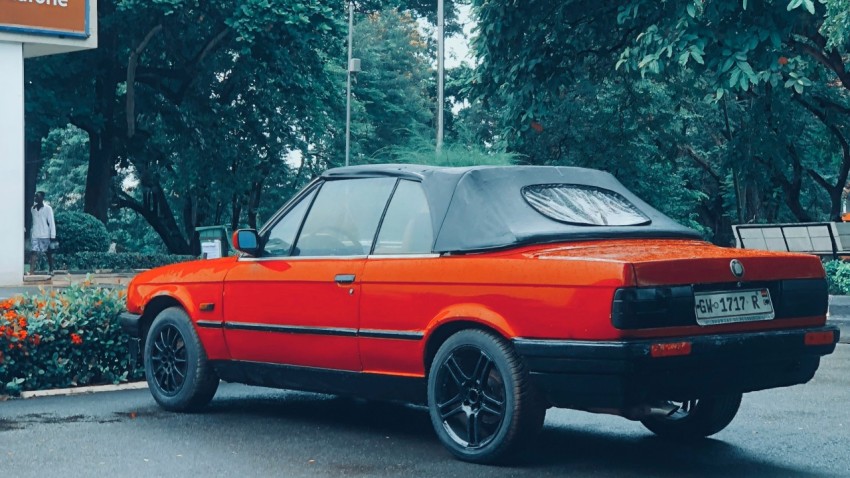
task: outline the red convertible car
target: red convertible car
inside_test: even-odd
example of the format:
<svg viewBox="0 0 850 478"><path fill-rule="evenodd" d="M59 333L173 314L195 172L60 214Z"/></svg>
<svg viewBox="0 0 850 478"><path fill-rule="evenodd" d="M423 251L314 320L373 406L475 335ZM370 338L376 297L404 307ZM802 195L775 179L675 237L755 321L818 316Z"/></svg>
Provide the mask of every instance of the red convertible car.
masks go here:
<svg viewBox="0 0 850 478"><path fill-rule="evenodd" d="M142 273L131 282L122 326L138 342L152 396L165 410L188 411L205 406L214 396L219 380L426 404L438 438L456 457L487 464L514 456L541 428L547 407L562 407L618 415L642 422L652 433L680 439L705 437L724 429L736 415L743 393L804 383L813 378L821 357L834 351L839 330L825 325L828 299L824 269L816 256L723 248L712 245L639 199L607 172L571 167L492 167L446 168L411 165L373 165L329 170L289 201L261 230L236 230L233 240L240 256L173 265Z"/></svg>

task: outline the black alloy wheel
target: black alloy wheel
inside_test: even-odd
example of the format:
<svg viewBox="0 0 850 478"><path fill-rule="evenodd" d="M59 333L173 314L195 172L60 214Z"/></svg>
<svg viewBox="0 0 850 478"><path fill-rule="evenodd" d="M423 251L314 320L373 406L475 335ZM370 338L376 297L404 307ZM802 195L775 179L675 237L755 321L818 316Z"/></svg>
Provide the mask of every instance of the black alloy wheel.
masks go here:
<svg viewBox="0 0 850 478"><path fill-rule="evenodd" d="M436 405L445 430L456 443L466 448L473 449L484 447L492 441L503 422L505 411L505 382L499 371L494 366L493 360L483 351L473 346L463 346L454 350L441 364L437 371Z"/></svg>
<svg viewBox="0 0 850 478"><path fill-rule="evenodd" d="M492 332L470 328L454 334L439 348L431 365L428 378L428 400L430 417L438 438L454 455L463 460L478 463L490 463L503 462L515 457L524 446L529 445L542 426L545 415L545 408L529 378L523 363L506 340Z"/></svg>
<svg viewBox="0 0 850 478"><path fill-rule="evenodd" d="M151 360L153 364L153 375L159 389L167 396L174 396L180 391L186 379L188 372L187 352L184 339L179 330L174 325L166 325L160 329L154 340L151 352Z"/></svg>
<svg viewBox="0 0 850 478"><path fill-rule="evenodd" d="M178 307L171 307L160 312L154 319L148 332L144 346L144 360L145 372L151 394L160 406L171 411L195 411L209 403L217 390L219 379L208 360L202 344L190 319L184 310Z"/></svg>

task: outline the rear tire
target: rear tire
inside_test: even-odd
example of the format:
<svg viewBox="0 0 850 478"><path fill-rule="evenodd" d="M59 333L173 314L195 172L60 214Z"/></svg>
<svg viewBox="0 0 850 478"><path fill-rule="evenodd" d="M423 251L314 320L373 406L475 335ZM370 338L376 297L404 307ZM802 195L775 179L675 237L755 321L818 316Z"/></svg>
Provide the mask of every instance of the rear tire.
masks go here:
<svg viewBox="0 0 850 478"><path fill-rule="evenodd" d="M737 414L742 398L742 394L731 394L687 401L679 403L680 409L666 417L649 417L640 421L648 429L660 437L685 440L690 440L708 437L722 430L728 426Z"/></svg>
<svg viewBox="0 0 850 478"><path fill-rule="evenodd" d="M148 332L144 350L144 367L149 388L154 398L161 407L171 411L195 411L208 404L217 390L219 379L208 362L207 357L199 338L186 312L178 307L170 307L157 314Z"/></svg>
<svg viewBox="0 0 850 478"><path fill-rule="evenodd" d="M431 365L428 378L428 406L432 424L440 441L459 459L470 462L487 464L506 461L531 442L542 427L546 410L530 380L524 365L509 343L501 337L486 331L469 329L461 331L451 336L438 350Z"/></svg>

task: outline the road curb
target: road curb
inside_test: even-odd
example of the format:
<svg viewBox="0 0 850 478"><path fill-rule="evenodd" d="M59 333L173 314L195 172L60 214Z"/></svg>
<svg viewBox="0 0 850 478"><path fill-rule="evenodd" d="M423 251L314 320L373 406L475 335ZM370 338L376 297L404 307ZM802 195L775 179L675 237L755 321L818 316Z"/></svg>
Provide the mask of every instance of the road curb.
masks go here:
<svg viewBox="0 0 850 478"><path fill-rule="evenodd" d="M63 396L85 394L131 390L147 389L148 385L146 381L133 382L115 385L104 385L80 387L21 392L20 398L24 399L57 396Z"/></svg>
<svg viewBox="0 0 850 478"><path fill-rule="evenodd" d="M830 320L842 321L850 323L850 296L845 296L829 295L829 306Z"/></svg>

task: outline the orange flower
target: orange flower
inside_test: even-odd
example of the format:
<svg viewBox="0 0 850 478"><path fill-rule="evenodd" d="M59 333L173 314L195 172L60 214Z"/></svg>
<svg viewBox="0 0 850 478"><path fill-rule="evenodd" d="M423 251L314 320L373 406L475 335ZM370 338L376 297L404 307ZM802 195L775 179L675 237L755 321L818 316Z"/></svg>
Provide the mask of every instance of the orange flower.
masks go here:
<svg viewBox="0 0 850 478"><path fill-rule="evenodd" d="M783 66L788 64L788 59L789 58L782 56L778 58L778 63Z"/></svg>
<svg viewBox="0 0 850 478"><path fill-rule="evenodd" d="M41 337L37 334L33 334L30 339L33 344L37 346L40 344Z"/></svg>
<svg viewBox="0 0 850 478"><path fill-rule="evenodd" d="M21 330L18 332L18 336L20 340L25 340L28 334L26 330Z"/></svg>
<svg viewBox="0 0 850 478"><path fill-rule="evenodd" d="M83 341L80 335L72 332L71 336L71 340L73 345L79 345L83 343Z"/></svg>

